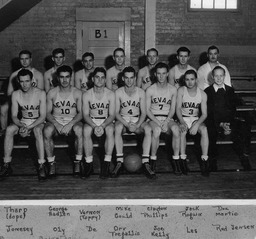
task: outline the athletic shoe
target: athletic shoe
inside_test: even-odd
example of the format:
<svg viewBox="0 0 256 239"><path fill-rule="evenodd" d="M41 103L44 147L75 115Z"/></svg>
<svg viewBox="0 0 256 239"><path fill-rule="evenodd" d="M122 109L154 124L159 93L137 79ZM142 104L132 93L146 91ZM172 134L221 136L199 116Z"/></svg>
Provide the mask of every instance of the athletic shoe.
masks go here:
<svg viewBox="0 0 256 239"><path fill-rule="evenodd" d="M209 160L201 160L201 170L202 176L208 177L209 175Z"/></svg>
<svg viewBox="0 0 256 239"><path fill-rule="evenodd" d="M174 174L179 176L180 175L182 174L181 168L181 164L180 160L172 160L174 161L173 164L174 168L173 171L174 169Z"/></svg>
<svg viewBox="0 0 256 239"><path fill-rule="evenodd" d="M156 160L150 160L150 167L153 172L157 171L156 170Z"/></svg>
<svg viewBox="0 0 256 239"><path fill-rule="evenodd" d="M89 163L87 163L83 161L81 163L81 167L80 174L81 178L88 178L93 172L93 162Z"/></svg>
<svg viewBox="0 0 256 239"><path fill-rule="evenodd" d="M56 162L54 161L50 163L49 164L49 177L51 178L56 177Z"/></svg>
<svg viewBox="0 0 256 239"><path fill-rule="evenodd" d="M1 168L0 173L0 177L6 177L11 175L13 171L11 167L10 163L4 163Z"/></svg>
<svg viewBox="0 0 256 239"><path fill-rule="evenodd" d="M78 176L80 175L80 169L81 165L80 162L82 161L76 160L73 162L73 176L77 177Z"/></svg>
<svg viewBox="0 0 256 239"><path fill-rule="evenodd" d="M46 167L44 163L40 164L39 163L38 172L38 178L39 182L41 180L46 180L47 176L46 175Z"/></svg>
<svg viewBox="0 0 256 239"><path fill-rule="evenodd" d="M181 159L180 161L181 165L181 168L182 174L187 175L189 170L188 168L187 161L186 159Z"/></svg>
<svg viewBox="0 0 256 239"><path fill-rule="evenodd" d="M108 162L104 161L101 167L101 171L100 176L101 179L105 179L109 177L109 174L110 162Z"/></svg>
<svg viewBox="0 0 256 239"><path fill-rule="evenodd" d="M156 175L154 171L153 172L149 164L150 163L145 163L143 164L143 168L144 174L145 174L147 178L152 179L156 179Z"/></svg>
<svg viewBox="0 0 256 239"><path fill-rule="evenodd" d="M117 162L117 163L114 169L111 174L112 179L113 178L116 178L120 176L120 174L123 169L123 163L121 162Z"/></svg>

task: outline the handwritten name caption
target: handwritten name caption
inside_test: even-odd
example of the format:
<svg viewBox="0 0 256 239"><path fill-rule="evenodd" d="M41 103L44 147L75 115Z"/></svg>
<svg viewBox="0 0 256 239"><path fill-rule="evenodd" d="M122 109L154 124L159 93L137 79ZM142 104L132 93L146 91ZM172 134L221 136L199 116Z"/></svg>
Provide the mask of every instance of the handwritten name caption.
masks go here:
<svg viewBox="0 0 256 239"><path fill-rule="evenodd" d="M166 232L164 227L160 226L154 225L153 230L151 233L151 236L154 237L158 238L169 239L170 237L169 232Z"/></svg>
<svg viewBox="0 0 256 239"><path fill-rule="evenodd" d="M128 206L118 206L115 208L116 212L114 215L115 218L125 218L123 219L127 218L125 219L133 218L132 209Z"/></svg>
<svg viewBox="0 0 256 239"><path fill-rule="evenodd" d="M101 210L87 210L81 209L83 210L79 210L79 220L82 221L100 221L101 219Z"/></svg>
<svg viewBox="0 0 256 239"><path fill-rule="evenodd" d="M128 227L118 226L114 226L112 230L108 231L111 234L112 238L119 238L124 239L128 237L129 238L133 238L137 237L140 238L140 232L136 230L130 229L126 228Z"/></svg>
<svg viewBox="0 0 256 239"><path fill-rule="evenodd" d="M145 218L158 218L162 220L163 220L163 219L168 217L167 208L168 207L156 206L149 206L147 207L145 212L141 212L141 215Z"/></svg>
<svg viewBox="0 0 256 239"><path fill-rule="evenodd" d="M51 206L47 209L49 210L48 215L51 217L69 217L70 215L70 213L69 213L67 208L65 207L53 207Z"/></svg>
<svg viewBox="0 0 256 239"><path fill-rule="evenodd" d="M235 225L233 224L229 225L213 224L211 225L217 230L215 231L222 232L234 231L249 230L253 230L255 229L255 225L254 224L246 225Z"/></svg>
<svg viewBox="0 0 256 239"><path fill-rule="evenodd" d="M26 208L20 208L14 207L8 206L10 207L4 207L4 208L6 212L6 219L11 220L15 220L17 222L20 220L24 220L26 217L28 209Z"/></svg>
<svg viewBox="0 0 256 239"><path fill-rule="evenodd" d="M197 217L202 217L203 215L201 211L200 213L200 206L196 206L192 207L191 206L187 206L186 205L185 210L178 212L180 213L182 217L189 218L191 220L192 220Z"/></svg>
<svg viewBox="0 0 256 239"><path fill-rule="evenodd" d="M215 212L215 216L226 217L228 216L235 217L239 215L236 211L231 211L228 207L218 206L211 206L217 210L217 212Z"/></svg>

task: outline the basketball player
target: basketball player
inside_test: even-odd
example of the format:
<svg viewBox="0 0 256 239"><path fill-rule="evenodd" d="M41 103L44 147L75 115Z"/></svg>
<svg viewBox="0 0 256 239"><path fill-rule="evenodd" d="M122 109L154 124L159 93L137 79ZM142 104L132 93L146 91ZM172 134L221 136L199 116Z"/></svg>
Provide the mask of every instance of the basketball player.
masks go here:
<svg viewBox="0 0 256 239"><path fill-rule="evenodd" d="M73 164L73 176L79 176L83 150L82 125L82 118L81 103L82 93L78 88L71 86L71 79L72 71L71 67L65 65L61 65L57 70L58 86L50 90L47 95L47 114L46 116L48 121L45 126L44 131L44 135L45 149L49 166L49 177L56 177L56 163L54 153L54 147L53 136L59 135L70 136L75 136L75 141L76 155Z"/></svg>
<svg viewBox="0 0 256 239"><path fill-rule="evenodd" d="M201 148L202 152L201 161L202 168L201 166L203 176L209 176L208 151L209 142L207 129L204 123L207 116L207 96L205 92L197 87L196 81L197 79L197 72L193 70L189 70L185 72L184 78L185 82L185 86L183 86L178 89L176 109L176 114L178 118L180 123L181 139L180 152L180 156L182 163L182 170L185 175L188 171L186 156L186 136L187 132L191 135L201 134Z"/></svg>
<svg viewBox="0 0 256 239"><path fill-rule="evenodd" d="M184 78L184 73L188 70L192 69L195 71L196 71L193 67L188 64L188 62L190 58L190 50L186 47L180 47L177 51L177 58L179 63L170 69L168 76L168 82L172 85L173 85L177 88L184 85L184 81L183 76Z"/></svg>
<svg viewBox="0 0 256 239"><path fill-rule="evenodd" d="M172 144L173 154L172 158L174 161L174 173L179 176L181 173L179 156L180 138L179 127L175 121L173 120L173 116L175 112L177 89L173 86L167 82L168 74L168 67L165 63L159 62L155 67L155 75L157 79L157 82L148 88L146 92L146 99L147 115L150 119L149 123L151 127L153 132L152 139L151 154L150 161L151 167L154 172L157 158L156 154L159 146L159 138L161 133L168 134L166 135L172 134Z"/></svg>
<svg viewBox="0 0 256 239"><path fill-rule="evenodd" d="M114 91L118 88L118 81L120 78L120 74L124 68L125 66L125 54L124 49L120 48L116 48L113 53L113 57L115 64L114 66L107 70L106 83L106 87L111 90Z"/></svg>
<svg viewBox="0 0 256 239"><path fill-rule="evenodd" d="M209 86L214 83L214 80L212 76L212 70L217 66L221 66L225 71L226 72L225 75L224 83L229 86L231 86L231 80L229 72L227 68L223 65L218 62L219 52L219 51L218 47L214 46L210 46L208 49L207 55L208 59L208 62L201 66L198 70L198 87L203 90L207 88Z"/></svg>
<svg viewBox="0 0 256 239"><path fill-rule="evenodd" d="M158 51L154 48L152 48L147 50L147 57L148 65L144 67L138 71L137 86L145 90L151 85L152 85L153 70L158 61Z"/></svg>
<svg viewBox="0 0 256 239"><path fill-rule="evenodd" d="M92 155L93 147L92 137L93 133L96 137L100 137L104 134L106 135L105 144L105 156L103 164L101 168L100 178L104 179L109 177L109 171L110 163L112 158L112 154L114 146L114 128L113 121L115 117L115 94L110 90L106 87L106 72L104 68L100 67L96 67L93 73L92 80L94 84L94 87L90 89L83 94L83 115L85 122L83 131L84 139L85 163L84 167L84 171L82 175L83 178L89 177L93 171L93 157Z"/></svg>
<svg viewBox="0 0 256 239"><path fill-rule="evenodd" d="M14 136L18 134L22 137L29 137L33 132L36 142L36 147L38 155L38 165L39 163L38 172L38 176L39 180L46 179L45 163L44 154L44 147L42 129L43 131L45 116L46 118L46 97L45 92L39 89L32 86L33 73L27 69L21 69L17 74L18 81L20 85L20 89L13 92L11 101L12 103L11 112L13 123L7 127L4 143L4 164L1 170L0 175L2 177L8 176L12 173L12 169L10 165L12 158L11 156L13 148L13 144ZM21 110L22 117L19 121L18 116L19 107Z"/></svg>
<svg viewBox="0 0 256 239"><path fill-rule="evenodd" d="M64 49L60 48L57 48L52 51L52 60L54 64L55 65L44 73L44 79L45 91L48 92L48 91L56 86L58 82L56 72L57 68L63 65L65 60L65 53Z"/></svg>
<svg viewBox="0 0 256 239"><path fill-rule="evenodd" d="M90 52L87 52L83 54L82 59L82 63L84 67L84 68L80 70L75 73L75 86L79 89L86 91L88 90L88 82L92 81L91 80L91 76L94 70L94 54Z"/></svg>
<svg viewBox="0 0 256 239"><path fill-rule="evenodd" d="M112 177L118 177L123 167L123 144L122 133L128 132L138 134L144 133L143 146L142 144L143 150L142 159L143 167L145 174L148 178L152 179L157 178L155 174L151 169L149 163L149 157L151 141L151 129L149 125L145 121L146 116L145 93L142 89L136 86L136 72L132 66L124 68L122 76L125 86L120 88L115 91L116 101L116 111L115 134L115 144L117 156L117 164L115 168L112 173Z"/></svg>

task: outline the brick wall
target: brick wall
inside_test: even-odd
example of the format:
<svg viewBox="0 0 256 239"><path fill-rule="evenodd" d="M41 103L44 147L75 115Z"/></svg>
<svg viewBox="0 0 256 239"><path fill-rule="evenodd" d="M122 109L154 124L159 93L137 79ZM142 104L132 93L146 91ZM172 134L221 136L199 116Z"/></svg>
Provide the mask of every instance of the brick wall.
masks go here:
<svg viewBox="0 0 256 239"><path fill-rule="evenodd" d="M66 63L72 65L76 60L76 33L75 10L79 7L88 7L92 8L103 7L125 7L131 8L131 62L133 66L138 67L139 58L144 52L144 36L145 0L43 0L33 8L0 33L0 75L9 75L12 69L11 66L12 61L17 55L20 50L25 49L31 50L33 54L33 65L41 71L45 71L45 64L44 59L51 54L52 49L59 47L63 47L66 51ZM256 51L256 31L256 2L253 0L242 1L242 6L241 11L237 13L211 12L189 12L187 6L187 0L183 1L177 0L156 0L156 46L160 45L164 46L181 45L192 46L203 45L207 46L214 44L220 47L222 55L220 59L222 63L227 65L233 75L251 75L256 74ZM248 51L249 55L243 54L241 55L237 54L233 55L230 51L226 53L222 46L232 46L241 51L240 47ZM192 52L190 64L198 68L199 62L200 52ZM168 58L176 51L166 51L160 57L161 60L168 62Z"/></svg>

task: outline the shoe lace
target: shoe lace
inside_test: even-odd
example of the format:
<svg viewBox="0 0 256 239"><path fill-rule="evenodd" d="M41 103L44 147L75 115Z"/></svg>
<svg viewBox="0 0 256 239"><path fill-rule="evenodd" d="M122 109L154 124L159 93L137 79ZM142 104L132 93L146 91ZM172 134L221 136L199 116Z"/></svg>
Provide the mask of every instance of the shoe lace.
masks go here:
<svg viewBox="0 0 256 239"><path fill-rule="evenodd" d="M121 162L118 162L113 172L114 174L118 173L118 172L120 169L122 165Z"/></svg>
<svg viewBox="0 0 256 239"><path fill-rule="evenodd" d="M149 164L146 163L145 166L146 171L151 175L154 175L155 174L152 170Z"/></svg>

